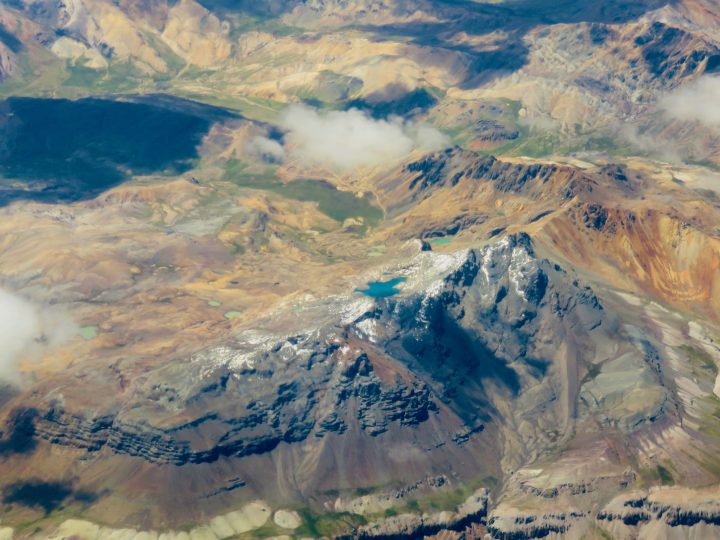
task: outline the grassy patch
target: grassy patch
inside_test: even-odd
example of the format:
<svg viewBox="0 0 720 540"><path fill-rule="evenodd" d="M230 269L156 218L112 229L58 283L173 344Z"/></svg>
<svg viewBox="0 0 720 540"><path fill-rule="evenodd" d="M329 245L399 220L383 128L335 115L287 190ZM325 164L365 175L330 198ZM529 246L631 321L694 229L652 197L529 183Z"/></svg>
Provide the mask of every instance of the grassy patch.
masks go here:
<svg viewBox="0 0 720 540"><path fill-rule="evenodd" d="M329 183L322 180L302 179L284 183L277 180L272 167L257 173L248 172L246 165L238 160L229 160L224 178L242 187L265 190L272 192L289 199L316 203L319 211L331 218L341 223L350 218L361 219L364 228L375 226L383 219L383 212L371 203L367 198L359 197L352 193L339 190Z"/></svg>
<svg viewBox="0 0 720 540"><path fill-rule="evenodd" d="M130 61L117 61L111 63L106 69L92 69L79 64L69 64L66 68L67 77L61 82L63 87L77 90L81 92L90 91L94 93L100 92L117 93L130 92L137 89L144 75Z"/></svg>
<svg viewBox="0 0 720 540"><path fill-rule="evenodd" d="M408 500L402 504L392 508L391 511L397 514L408 513L433 513L447 510L454 511L477 489L482 486L491 489L495 489L498 485L498 480L493 476L486 476L481 479L468 483L463 483L458 485L451 489L433 490L429 492L420 494L415 498Z"/></svg>
<svg viewBox="0 0 720 540"><path fill-rule="evenodd" d="M710 160L704 159L686 158L685 162L690 165L694 165L704 167L710 169L714 171L720 171L720 164Z"/></svg>
<svg viewBox="0 0 720 540"><path fill-rule="evenodd" d="M445 510L454 510L466 500L472 493L475 490L467 484L462 484L452 489L431 492L426 496L418 499L418 505L420 510L424 512L435 512Z"/></svg>
<svg viewBox="0 0 720 540"><path fill-rule="evenodd" d="M657 465L656 469L657 473L659 479L663 485L672 485L675 483L672 475L669 470L661 465Z"/></svg>
<svg viewBox="0 0 720 540"><path fill-rule="evenodd" d="M661 484L662 485L674 485L675 481L669 466L665 466L659 463L655 468L642 468L638 471L641 486L648 486Z"/></svg>
<svg viewBox="0 0 720 540"><path fill-rule="evenodd" d="M553 154L558 152L562 146L562 142L561 138L558 134L546 131L535 133L529 133L520 144L516 146L508 153L515 156L524 156L537 158Z"/></svg>
<svg viewBox="0 0 720 540"><path fill-rule="evenodd" d="M269 538L285 534L287 534L287 531L278 527L271 519L260 527L233 537L239 540L249 540Z"/></svg>
<svg viewBox="0 0 720 540"><path fill-rule="evenodd" d="M711 394L702 398L699 404L702 408L703 412L702 420L700 426L700 431L711 436L720 438L720 400L716 396Z"/></svg>
<svg viewBox="0 0 720 540"><path fill-rule="evenodd" d="M299 511L303 521L302 525L295 531L297 536L328 537L332 537L344 533L350 532L366 524L367 520L362 516L345 512L330 512L319 515L306 508Z"/></svg>
<svg viewBox="0 0 720 540"><path fill-rule="evenodd" d="M243 96L234 96L228 92L221 91L217 94L209 93L203 93L187 90L182 87L181 83L175 82L170 93L176 96L192 100L209 105L232 110L251 120L266 122L275 122L280 112L285 106L284 104L267 99ZM193 89L198 85L193 84Z"/></svg>
<svg viewBox="0 0 720 540"><path fill-rule="evenodd" d="M712 357L704 350L685 344L680 347L680 348L686 355L695 373L698 369L700 375L707 376L708 373L714 376L718 376L718 369Z"/></svg>
<svg viewBox="0 0 720 540"><path fill-rule="evenodd" d="M332 108L355 95L363 86L362 80L330 71L324 71L319 74L318 78L312 86L304 86L300 87L295 90L295 95L306 102L314 104L322 108Z"/></svg>
<svg viewBox="0 0 720 540"><path fill-rule="evenodd" d="M707 484L710 484L718 480L716 478L720 478L720 458L714 454L704 453L706 458L702 460L698 460L701 466L714 475L715 479L711 478L707 478Z"/></svg>
<svg viewBox="0 0 720 540"><path fill-rule="evenodd" d="M67 68L68 73L68 77L64 80L62 84L67 87L87 88L98 85L105 74L105 70L88 68L81 65L72 65Z"/></svg>
<svg viewBox="0 0 720 540"><path fill-rule="evenodd" d="M95 326L85 326L80 328L78 332L81 337L86 340L90 340L95 338L98 334L98 328Z"/></svg>

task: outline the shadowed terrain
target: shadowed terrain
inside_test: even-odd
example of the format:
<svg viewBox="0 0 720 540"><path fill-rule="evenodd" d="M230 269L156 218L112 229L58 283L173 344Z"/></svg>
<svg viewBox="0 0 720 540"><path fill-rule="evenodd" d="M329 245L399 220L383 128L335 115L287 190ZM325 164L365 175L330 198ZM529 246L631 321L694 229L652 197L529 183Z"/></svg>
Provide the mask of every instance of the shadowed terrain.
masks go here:
<svg viewBox="0 0 720 540"><path fill-rule="evenodd" d="M5 178L25 184L21 189L10 183L0 187L0 205L20 199L29 199L49 203L89 199L135 175L156 173L176 175L191 168L191 162L198 157L198 147L215 120L229 117L229 113L198 105L192 107L180 101L159 97L128 101L88 98L77 101L27 98L12 98L0 103L0 123L2 131L2 146L0 150L0 171Z"/></svg>

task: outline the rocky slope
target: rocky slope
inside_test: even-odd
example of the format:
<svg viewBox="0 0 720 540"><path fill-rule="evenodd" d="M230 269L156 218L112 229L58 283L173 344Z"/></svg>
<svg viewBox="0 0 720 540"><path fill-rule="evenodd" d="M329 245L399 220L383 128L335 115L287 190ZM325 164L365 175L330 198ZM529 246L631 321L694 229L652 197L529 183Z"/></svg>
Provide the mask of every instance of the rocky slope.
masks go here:
<svg viewBox="0 0 720 540"><path fill-rule="evenodd" d="M576 417L610 433L624 433L629 457L638 434L677 423L676 396L663 383L664 350L635 336L621 313L605 305L594 292L558 265L538 256L529 235L513 234L483 247L449 254L422 253L393 273L407 278L400 295L378 300L339 296L289 315L281 313L254 323L253 330L127 380L132 365L95 374L106 386L123 377L125 390L112 402L101 395L85 395L82 400L63 390L76 375L62 373L35 387L36 403L32 411L13 416L5 428L4 445L23 437L29 441L25 459L32 459L35 444L47 449L67 447L99 465L112 458L125 470L138 459L156 467L171 467L181 479L195 467L211 466L228 478L228 493L287 498L344 487L343 475L365 471L361 485L410 480L420 467L460 476L503 475L571 442ZM447 517L391 521L361 530L361 536L411 534L387 531L418 530L463 529L469 520ZM242 465L248 457L286 455L301 447L305 463L301 469L284 469L282 479ZM423 450L395 462L394 454L412 441L423 441ZM351 446L366 451L380 446L388 453L374 455L371 469L365 469L363 453L347 452ZM534 487L526 492L547 501L558 497L561 491ZM628 486L635 477L610 474L608 486ZM498 517L488 522L489 532L503 530ZM571 489L571 493L594 492L594 488ZM128 490L125 478L114 489ZM44 475L42 465L33 461L35 471ZM342 459L335 449L346 448Z"/></svg>
<svg viewBox="0 0 720 540"><path fill-rule="evenodd" d="M38 408L33 424L36 436L56 445L67 445L93 452L104 450L141 457L150 462L178 465L213 462L224 456L238 457L271 451L281 443L288 444L357 432L373 437L396 430L412 432L437 417L446 430L435 443L461 445L475 437L483 438L484 425L509 398L519 403L529 398L521 390L556 374L554 364L569 361L552 350L551 334L571 349L598 339L615 327L590 289L574 284L561 268L536 258L529 236L510 236L486 248L449 255L421 254L410 266L397 270L412 277L401 297L378 301L340 298L308 309L302 325L294 333L251 330L232 341L200 351L188 358L150 372L133 383L129 402L119 403L116 410L101 410L92 417L72 409L63 393L51 393L47 402ZM561 384L546 382L533 390L535 398L547 394L548 406L515 421L527 426L567 422L574 388L563 389L561 399L548 387ZM326 321L327 313L348 313L348 319ZM578 326L584 330L571 333L566 328ZM582 360L593 363L592 353ZM539 430L533 437L546 437Z"/></svg>
<svg viewBox="0 0 720 540"><path fill-rule="evenodd" d="M713 0L576 2L473 2L381 0L233 1L221 0L10 0L0 3L0 288L38 320L22 354L0 346L0 373L12 381L0 386L0 538L165 539L254 537L435 538L699 538L719 536L720 364L720 206L716 171L720 149L714 105L720 54L720 6ZM60 320L59 338L42 325Z"/></svg>

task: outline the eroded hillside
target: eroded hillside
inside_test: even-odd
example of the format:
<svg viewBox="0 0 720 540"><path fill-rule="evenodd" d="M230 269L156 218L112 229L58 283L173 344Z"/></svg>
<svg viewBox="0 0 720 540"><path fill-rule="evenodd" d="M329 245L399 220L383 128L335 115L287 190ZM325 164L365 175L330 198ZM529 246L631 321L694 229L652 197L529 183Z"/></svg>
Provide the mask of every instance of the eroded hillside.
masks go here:
<svg viewBox="0 0 720 540"><path fill-rule="evenodd" d="M720 58L719 7L712 2L484 2L322 1L291 2L15 0L0 4L0 336L6 343L0 355L0 463L2 494L0 538L416 538L704 538L719 535L720 355L718 138L714 104Z"/></svg>

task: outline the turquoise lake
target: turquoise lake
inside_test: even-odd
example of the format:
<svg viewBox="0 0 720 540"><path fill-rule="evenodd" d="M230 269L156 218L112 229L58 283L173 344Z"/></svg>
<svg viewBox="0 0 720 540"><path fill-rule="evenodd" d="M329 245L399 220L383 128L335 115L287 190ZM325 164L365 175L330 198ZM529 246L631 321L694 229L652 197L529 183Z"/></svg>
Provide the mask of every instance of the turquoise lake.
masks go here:
<svg viewBox="0 0 720 540"><path fill-rule="evenodd" d="M431 246L432 245L447 245L451 244L452 240L451 238L445 237L440 237L442 238L437 238L430 241Z"/></svg>
<svg viewBox="0 0 720 540"><path fill-rule="evenodd" d="M356 291L374 298L383 298L392 296L400 292L398 285L408 280L404 277L397 277L386 281L374 281L368 282L368 287L365 289L356 289Z"/></svg>

